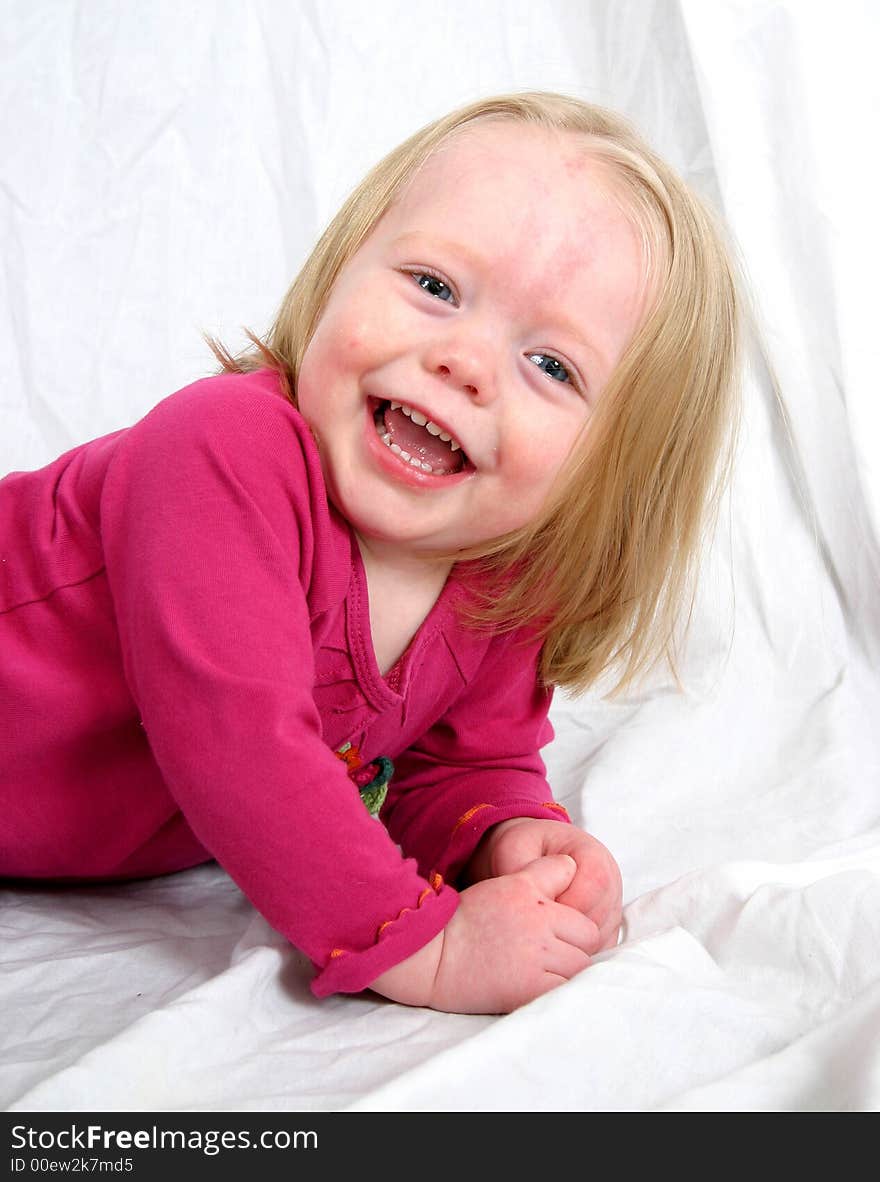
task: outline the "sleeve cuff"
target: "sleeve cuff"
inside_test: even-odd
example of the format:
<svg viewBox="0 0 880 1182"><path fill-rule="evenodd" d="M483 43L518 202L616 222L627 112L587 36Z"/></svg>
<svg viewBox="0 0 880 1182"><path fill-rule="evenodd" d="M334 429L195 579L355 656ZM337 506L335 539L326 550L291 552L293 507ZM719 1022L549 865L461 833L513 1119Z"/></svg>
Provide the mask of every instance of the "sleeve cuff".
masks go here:
<svg viewBox="0 0 880 1182"><path fill-rule="evenodd" d="M382 973L403 961L430 942L449 922L458 906L459 893L446 884L439 873L433 875L414 908L405 907L397 916L383 922L378 929L375 942L365 949L334 948L326 965L311 982L311 990L318 998L339 992L358 992L364 989Z"/></svg>
<svg viewBox="0 0 880 1182"><path fill-rule="evenodd" d="M483 803L473 805L457 819L449 836L447 846L437 862L437 871L453 881L470 859L484 834L488 829L502 821L516 817L556 820L570 824L571 820L565 808L551 799L540 803L529 799L507 800L501 804Z"/></svg>

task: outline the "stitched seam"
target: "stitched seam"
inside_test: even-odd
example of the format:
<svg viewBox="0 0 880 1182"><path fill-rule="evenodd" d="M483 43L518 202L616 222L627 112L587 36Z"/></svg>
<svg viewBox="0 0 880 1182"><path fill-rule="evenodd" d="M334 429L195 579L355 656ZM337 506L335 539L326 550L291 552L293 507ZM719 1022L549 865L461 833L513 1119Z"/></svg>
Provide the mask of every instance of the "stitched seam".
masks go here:
<svg viewBox="0 0 880 1182"><path fill-rule="evenodd" d="M22 607L29 606L45 602L58 592L64 590L82 586L104 573L107 568L103 565L96 570L82 578L54 586L44 594L28 600L19 601L6 608L0 609L0 615L5 615Z"/></svg>
<svg viewBox="0 0 880 1182"><path fill-rule="evenodd" d="M352 615L346 610L346 635L353 651L355 682L371 708L375 711L383 712L399 702L401 695L394 691L390 687L378 673L374 676L366 637L361 629L352 627ZM353 560L349 588L349 605L359 620L363 616L365 604L361 591L360 580ZM360 574L366 581L366 571L362 568ZM389 697L398 700L389 703Z"/></svg>
<svg viewBox="0 0 880 1182"><path fill-rule="evenodd" d="M498 807L490 803L483 803L474 806L468 810L457 821L452 831L453 837L460 827L470 821L475 814L485 808L494 808Z"/></svg>

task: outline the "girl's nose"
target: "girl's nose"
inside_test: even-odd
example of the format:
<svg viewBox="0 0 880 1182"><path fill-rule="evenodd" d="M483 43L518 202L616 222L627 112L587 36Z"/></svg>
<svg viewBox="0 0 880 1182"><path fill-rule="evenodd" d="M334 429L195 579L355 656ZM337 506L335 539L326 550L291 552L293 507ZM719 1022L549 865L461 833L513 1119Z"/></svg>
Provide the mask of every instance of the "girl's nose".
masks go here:
<svg viewBox="0 0 880 1182"><path fill-rule="evenodd" d="M446 382L459 388L477 402L486 403L493 400L497 391L497 383L494 352L489 342L475 337L459 337L433 342L428 346L424 357L426 368Z"/></svg>

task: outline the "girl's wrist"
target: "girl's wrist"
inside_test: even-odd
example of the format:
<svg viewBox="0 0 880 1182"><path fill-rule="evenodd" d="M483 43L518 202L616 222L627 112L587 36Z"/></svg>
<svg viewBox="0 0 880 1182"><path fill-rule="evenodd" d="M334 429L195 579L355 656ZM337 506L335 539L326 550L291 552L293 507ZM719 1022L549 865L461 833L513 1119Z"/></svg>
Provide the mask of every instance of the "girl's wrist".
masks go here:
<svg viewBox="0 0 880 1182"><path fill-rule="evenodd" d="M369 988L390 1000L415 1007L430 1007L443 949L445 928L427 944L400 963L387 970L369 984Z"/></svg>

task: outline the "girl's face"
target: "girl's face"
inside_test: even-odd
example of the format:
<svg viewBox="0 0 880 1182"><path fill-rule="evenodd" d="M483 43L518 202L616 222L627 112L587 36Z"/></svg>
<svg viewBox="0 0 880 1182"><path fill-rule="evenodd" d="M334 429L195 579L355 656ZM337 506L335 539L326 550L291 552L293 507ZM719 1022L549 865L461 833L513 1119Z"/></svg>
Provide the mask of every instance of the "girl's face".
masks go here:
<svg viewBox="0 0 880 1182"><path fill-rule="evenodd" d="M643 260L637 232L611 196L608 170L588 155L579 136L506 122L477 124L453 136L426 164L341 272L303 360L297 388L298 405L317 439L329 496L367 549L392 559L407 559L478 545L525 525L537 515L560 468L590 416L604 384L635 331L643 308Z"/></svg>

